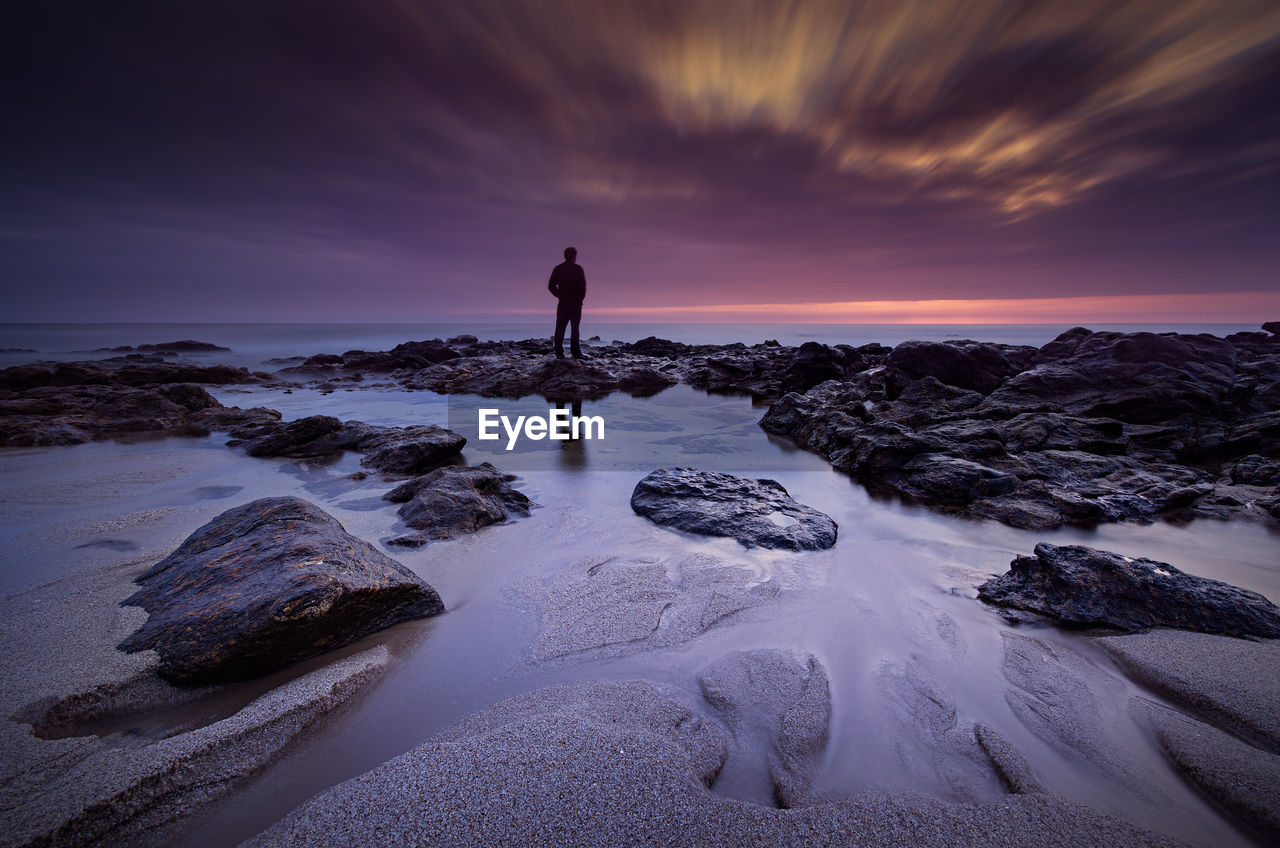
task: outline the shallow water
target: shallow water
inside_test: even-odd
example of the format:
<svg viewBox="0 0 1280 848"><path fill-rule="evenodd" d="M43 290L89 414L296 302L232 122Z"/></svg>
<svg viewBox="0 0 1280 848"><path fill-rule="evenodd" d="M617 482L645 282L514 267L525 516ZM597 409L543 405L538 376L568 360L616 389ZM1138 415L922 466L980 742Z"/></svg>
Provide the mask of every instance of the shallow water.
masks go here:
<svg viewBox="0 0 1280 848"><path fill-rule="evenodd" d="M833 699L832 734L818 788L830 797L875 788L905 789L949 800L996 800L1004 795L987 768L960 751L933 744L922 724L934 709L961 730L979 721L1010 739L1053 791L1204 846L1248 842L1186 786L1124 710L1129 696L1138 691L1086 637L1045 626L1015 630L1082 653L1113 743L1105 766L1039 737L1018 719L1005 699L1002 636L1011 626L974 599L976 585L1040 541L1075 542L1166 561L1190 572L1229 581L1280 600L1276 535L1254 525L1205 523L1033 532L943 517L921 509L876 500L821 459L765 434L755 424L763 410L742 397L711 396L680 385L647 400L618 395L583 406L609 423L604 441L526 443L514 454L497 443L470 442L466 462L489 461L520 474L518 486L541 506L528 518L420 549L388 551L438 589L450 613L390 630L396 661L383 679L242 790L187 822L174 844L228 846L257 832L319 790L367 770L427 739L447 724L521 691L564 679L644 679L673 687L687 703L703 711L697 673L727 651L765 646L813 652L827 668ZM376 543L400 530L393 506L378 499L392 484L378 475L352 481L360 464L353 454L327 465L247 458L217 436L0 451L0 542L8 552L0 578L5 595L91 569L156 559L219 511L257 497L292 494L310 499L340 519L350 532ZM611 659L568 658L531 664L538 591L576 559L601 555L678 559L696 551L737 563L757 580L775 579L785 590L777 601L729 620L688 643ZM627 501L638 478L656 466L677 464L776 478L798 500L830 514L840 525L839 543L829 551L799 554L744 549L733 541L688 536L655 526L632 513ZM446 399L424 392L363 390L334 392L223 389L215 392L226 404L274 406L290 418L319 412L381 424L447 423L480 399ZM740 737L714 790L727 796L771 804L761 740ZM144 737L172 732L189 717L168 715L139 720Z"/></svg>

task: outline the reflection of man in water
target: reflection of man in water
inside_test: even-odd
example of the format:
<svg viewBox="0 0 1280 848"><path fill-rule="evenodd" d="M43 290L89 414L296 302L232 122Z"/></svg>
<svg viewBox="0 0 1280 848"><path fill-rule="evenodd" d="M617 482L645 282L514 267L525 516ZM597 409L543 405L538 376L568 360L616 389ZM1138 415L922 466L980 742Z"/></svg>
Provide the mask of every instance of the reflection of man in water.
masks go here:
<svg viewBox="0 0 1280 848"><path fill-rule="evenodd" d="M584 270L576 262L577 248L569 247L564 250L565 262L558 265L552 271L548 284L548 290L558 298L555 333L554 338L557 358L564 359L563 341L566 324L571 324L571 354L574 359L586 359L581 350L579 329L583 301L585 297L586 283Z"/></svg>

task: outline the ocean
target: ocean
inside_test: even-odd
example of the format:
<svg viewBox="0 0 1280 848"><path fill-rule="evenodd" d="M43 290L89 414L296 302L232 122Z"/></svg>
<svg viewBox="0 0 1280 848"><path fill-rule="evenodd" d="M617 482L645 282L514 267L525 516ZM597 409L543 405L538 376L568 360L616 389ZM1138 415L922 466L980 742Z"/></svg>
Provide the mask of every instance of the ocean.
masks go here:
<svg viewBox="0 0 1280 848"><path fill-rule="evenodd" d="M489 323L264 323L204 323L0 324L0 368L40 360L66 361L115 355L95 352L100 349L192 339L231 348L230 353L201 354L191 357L257 369L276 358L361 350L387 350L403 341L450 337L465 333L486 340L550 337L552 322L550 314L545 322ZM968 339L1040 346L1074 325L1066 324L834 324L594 323L587 314L583 324L583 338L599 337L601 343L635 341L650 335L693 344L758 343L773 339L785 345L798 345L806 341L858 345L874 342L892 346L909 339L939 340ZM1093 325L1090 329L1103 330L1226 334L1259 329L1255 324L1131 324Z"/></svg>

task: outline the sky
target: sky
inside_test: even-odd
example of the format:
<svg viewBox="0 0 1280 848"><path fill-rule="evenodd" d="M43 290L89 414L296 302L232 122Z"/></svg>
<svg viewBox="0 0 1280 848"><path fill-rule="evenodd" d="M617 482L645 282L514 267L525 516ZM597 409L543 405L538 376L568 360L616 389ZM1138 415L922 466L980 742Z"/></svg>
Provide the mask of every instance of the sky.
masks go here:
<svg viewBox="0 0 1280 848"><path fill-rule="evenodd" d="M1 37L5 127L0 136L0 275L4 321L423 321L542 317L555 307L544 286L565 245L577 246L588 280L587 316L599 321L1007 322L1258 321L1280 318L1280 6L1272 0L1079 0L1040 2L905 0L774 2L503 0L233 0L205 2L69 2L9 4Z"/></svg>

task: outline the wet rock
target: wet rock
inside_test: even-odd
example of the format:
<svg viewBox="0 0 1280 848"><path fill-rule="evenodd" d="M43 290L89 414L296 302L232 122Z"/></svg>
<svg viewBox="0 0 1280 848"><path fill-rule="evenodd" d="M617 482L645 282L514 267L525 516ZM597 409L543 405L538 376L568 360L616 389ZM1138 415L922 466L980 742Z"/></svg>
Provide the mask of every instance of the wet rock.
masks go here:
<svg viewBox="0 0 1280 848"><path fill-rule="evenodd" d="M524 494L508 485L516 476L502 473L488 462L475 466L447 466L410 480L385 494L383 498L394 503L403 503L398 512L405 524L417 532L391 538L386 544L414 547L436 540L447 539L476 531L483 527L504 522L515 516L528 516L533 503Z"/></svg>
<svg viewBox="0 0 1280 848"><path fill-rule="evenodd" d="M1273 844L1280 840L1280 757L1252 746L1224 732L1147 699L1134 698L1133 708L1138 717L1151 726L1158 742L1175 766L1201 791L1230 811Z"/></svg>
<svg viewBox="0 0 1280 848"><path fill-rule="evenodd" d="M418 577L365 542L346 533L339 521L298 497L264 498L226 511L195 532L176 550L135 580L140 589L122 603L143 608L150 614L147 622L118 646L127 653L153 649L159 656L158 674L173 684L215 683L251 678L343 645L397 622L444 612L438 594Z"/></svg>
<svg viewBox="0 0 1280 848"><path fill-rule="evenodd" d="M1143 558L1135 559L1076 545L1057 546L1044 543L1036 545L1033 557L1016 557L1006 573L981 585L978 598L994 605L1037 613L1067 627L1108 627L1132 632L1157 627L1167 627L1240 637L1280 638L1280 609L1259 594L1215 580L1188 575L1170 565Z"/></svg>
<svg viewBox="0 0 1280 848"><path fill-rule="evenodd" d="M1019 372L1030 365L1035 349L1029 347L1000 345L991 343L907 341L896 346L888 356L885 366L888 375L886 381L895 395L912 382L925 377L932 377L944 384L990 395L1008 376Z"/></svg>
<svg viewBox="0 0 1280 848"><path fill-rule="evenodd" d="M750 569L704 555L694 555L677 560L633 559L605 556L574 561L549 587L543 580L527 588L521 601L540 609L540 623L531 661L541 662L565 656L601 657L616 656L687 641L740 613L775 600L782 589L774 580L760 582Z"/></svg>
<svg viewBox="0 0 1280 848"><path fill-rule="evenodd" d="M250 372L246 369L224 365L197 365L169 362L158 356L139 356L135 355L91 362L39 363L0 370L0 389L20 391L38 386L128 386L141 387L179 383L218 385L261 382L268 376Z"/></svg>
<svg viewBox="0 0 1280 848"><path fill-rule="evenodd" d="M718 797L707 790L726 759L725 734L668 693L642 681L568 683L528 692L483 710L396 759L320 793L249 842L248 848L290 845L415 844L428 834L433 842L448 845L576 848L601 845L738 846L858 845L867 848L910 845L920 848L979 844L991 848L1020 848L1052 838L1054 846L1171 846L1179 843L1069 801L1047 796L1014 796L993 805L954 805L908 795L874 795L785 811Z"/></svg>
<svg viewBox="0 0 1280 848"><path fill-rule="evenodd" d="M1066 340L1060 338L1036 354L1035 367L1009 378L984 404L994 415L1010 408L1020 412L1035 408L1141 423L1164 421L1186 414L1210 414L1223 401L1234 377L1237 355L1231 342L1205 334L1197 335L1104 332L1083 334L1077 327Z"/></svg>
<svg viewBox="0 0 1280 848"><path fill-rule="evenodd" d="M1036 351L995 344L906 342L894 349L883 365L781 397L759 422L763 428L819 453L877 494L898 497L952 514L992 519L1027 529L1112 522L1223 518L1273 521L1270 467L1246 457L1273 457L1280 449L1280 350L1274 342L1234 336L1229 340L1206 335L1096 333L1076 327Z"/></svg>
<svg viewBox="0 0 1280 848"><path fill-rule="evenodd" d="M706 472L691 468L672 468L653 471L637 484L631 497L632 510L658 524L701 535L724 536L736 539L746 546L800 551L830 548L836 541L837 525L830 517L792 499L781 484L769 479L752 480L715 472Z"/></svg>
<svg viewBox="0 0 1280 848"><path fill-rule="evenodd" d="M1261 324L1261 328L1265 331L1277 336L1280 336L1280 321L1272 321Z"/></svg>
<svg viewBox="0 0 1280 848"><path fill-rule="evenodd" d="M140 432L164 432L185 433L194 421L203 419L222 406L200 386L173 384L140 388L100 385L63 387L41 386L0 400L0 446L44 446L81 443L94 438Z"/></svg>
<svg viewBox="0 0 1280 848"><path fill-rule="evenodd" d="M365 454L360 464L391 474L419 474L457 455L467 443L465 437L438 425L418 425L403 427L370 427L363 425L368 431L356 437L354 449ZM359 422L348 422L348 428Z"/></svg>
<svg viewBox="0 0 1280 848"><path fill-rule="evenodd" d="M828 739L831 704L827 676L821 663L811 654L801 655L774 649L730 653L718 659L699 675L698 680L704 698L719 712L736 738L765 739L768 747L768 770L778 805L785 808L802 806L810 796L812 781Z"/></svg>
<svg viewBox="0 0 1280 848"><path fill-rule="evenodd" d="M343 422L332 416L315 415L270 426L257 422L232 431L234 438L229 444L243 447L250 456L314 459L333 456L347 450L364 453L362 465L392 474L418 474L436 466L458 454L466 442L465 437L437 425L416 425L404 427L379 427L356 421Z"/></svg>
<svg viewBox="0 0 1280 848"><path fill-rule="evenodd" d="M354 444L354 440L343 432L343 423L334 416L313 415L289 422L282 422L268 431L246 440L233 440L230 444L242 446L248 455L258 457L278 457L309 458L335 454Z"/></svg>

